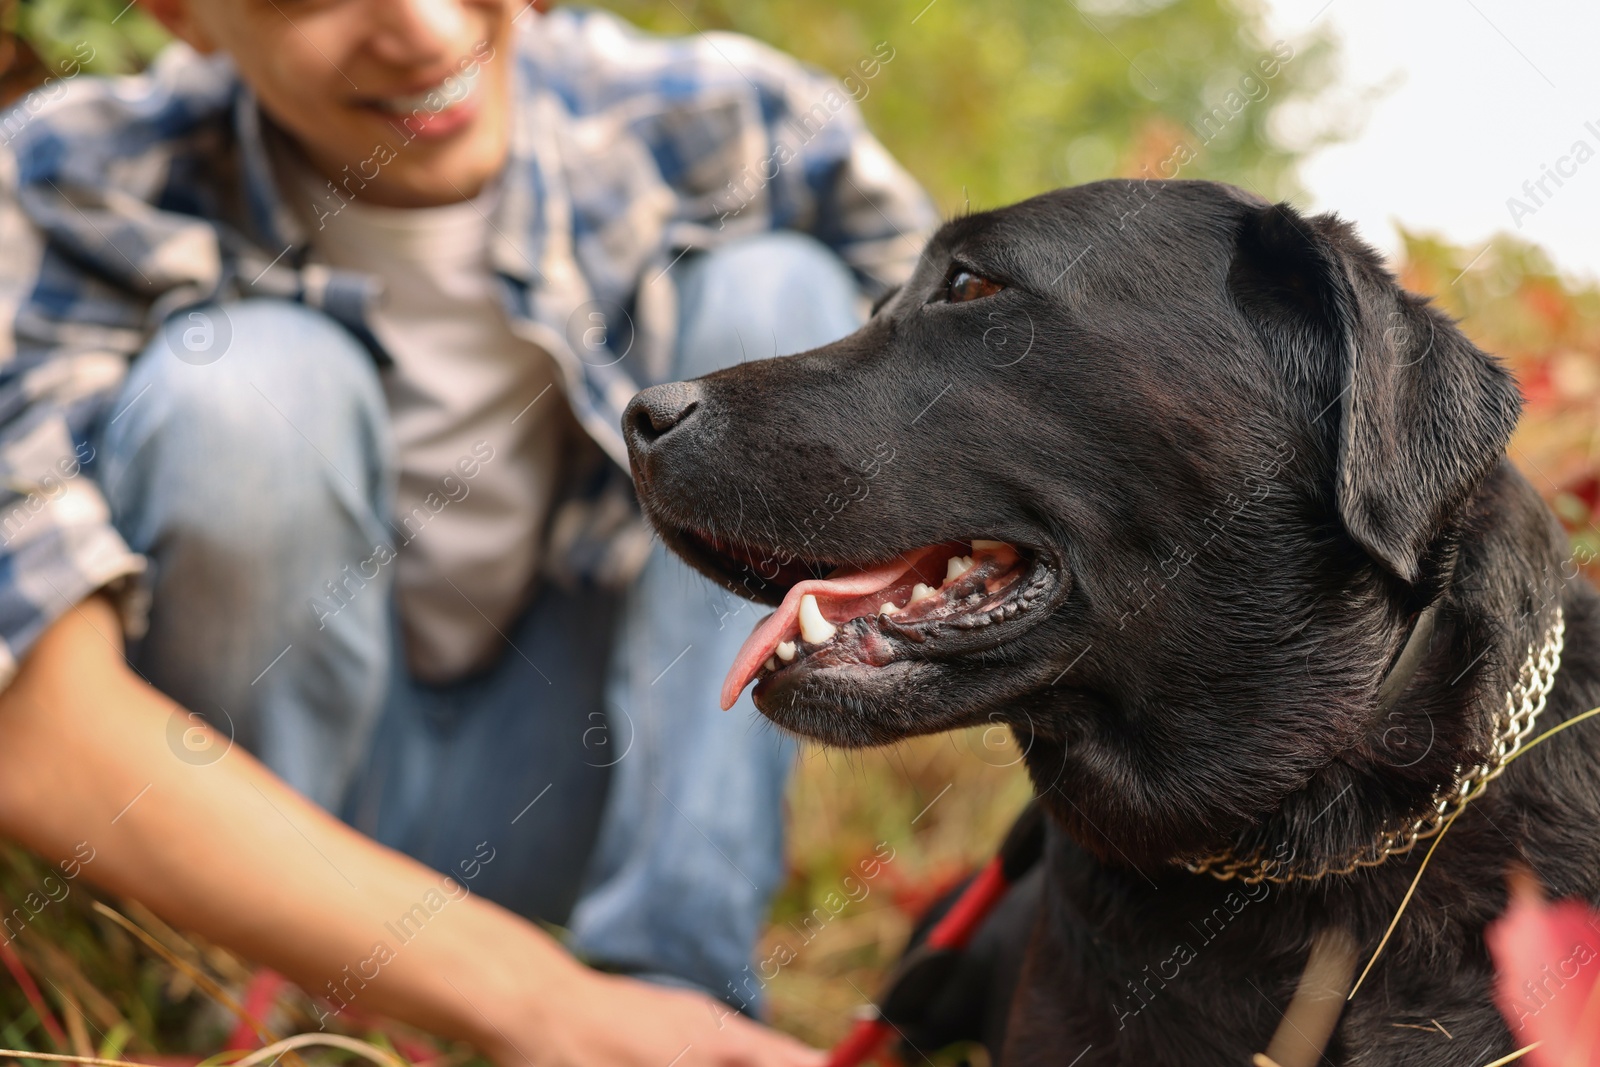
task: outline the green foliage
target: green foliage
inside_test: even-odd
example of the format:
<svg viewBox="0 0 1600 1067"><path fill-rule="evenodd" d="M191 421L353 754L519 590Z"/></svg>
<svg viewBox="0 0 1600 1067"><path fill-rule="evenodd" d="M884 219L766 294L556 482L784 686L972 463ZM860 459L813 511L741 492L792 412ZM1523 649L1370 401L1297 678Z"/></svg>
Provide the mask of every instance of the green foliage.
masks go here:
<svg viewBox="0 0 1600 1067"><path fill-rule="evenodd" d="M169 39L163 28L129 0L22 0L14 5L14 25L3 26L28 42L50 70L59 72L74 59L88 72L106 74L131 72L142 68Z"/></svg>
<svg viewBox="0 0 1600 1067"><path fill-rule="evenodd" d="M74 879L14 845L0 844L0 918L4 918L3 936L20 964L32 974L50 1012L62 1021L75 1012L84 1021L98 1054L116 1056L129 1046L136 1050L167 1049L180 1043L189 1020L188 990L172 996L167 969L139 951L128 936L91 909L94 896L85 879ZM17 982L0 981L0 1017L18 1021L10 1047L55 1051L38 1028L38 1017Z"/></svg>
<svg viewBox="0 0 1600 1067"><path fill-rule="evenodd" d="M139 1059L156 1053L173 1063L215 1067L217 1054L241 1018L206 989L225 988L235 1003L251 1001L250 984L261 975L229 952L173 929L135 901L111 901L92 886L92 852L79 868L50 864L16 846L0 842L0 957L5 966L0 975L0 1047L31 1051ZM353 1005L328 1017L302 990L273 982L274 996L255 1002L256 1020L279 1035L326 1030L367 1041L412 1063L441 1067L489 1067L464 1046L444 1046L409 1026L373 1018ZM328 1067L355 1062L346 1050L323 1047L274 1058L273 1064ZM145 937L139 939L95 906L108 904ZM31 996L13 976L22 971L35 989ZM45 1067L43 1061L21 1058L30 1067ZM66 1038L65 1044L51 1035L52 1028Z"/></svg>
<svg viewBox="0 0 1600 1067"><path fill-rule="evenodd" d="M1294 55L1272 79L1262 77L1257 62L1274 58L1260 10L1249 0L1007 0L980 4L951 0L848 0L796 5L735 0L613 0L607 5L649 29L670 34L729 28L771 43L843 79L883 41L893 50L893 60L863 85L862 109L881 138L949 211L1006 203L1054 187L1120 175L1174 176L1159 167L1183 143L1196 154L1175 176L1225 179L1276 197L1295 194L1295 154L1275 144L1267 128L1286 101L1312 101L1331 80L1332 46L1321 36L1290 42ZM1212 121L1209 144L1194 127L1219 106L1227 122ZM1234 113L1227 104L1230 91L1244 104Z"/></svg>
<svg viewBox="0 0 1600 1067"><path fill-rule="evenodd" d="M1174 176L1225 179L1274 197L1294 195L1296 153L1274 142L1268 128L1286 103L1313 101L1332 79L1332 47L1321 35L1287 43L1294 53L1274 77L1263 77L1259 63L1276 60L1261 11L1252 0L1006 0L980 4L951 0L831 0L827 3L793 4L744 0L613 0L607 5L647 29L677 35L726 28L763 39L839 77L855 76L865 113L886 144L929 188L945 211L1009 202L1054 187L1118 175ZM135 69L166 40L160 27L126 0L19 0L15 26L54 70L85 42L95 53L87 68L98 73ZM892 59L872 78L860 78L860 62L871 58L882 41Z"/></svg>

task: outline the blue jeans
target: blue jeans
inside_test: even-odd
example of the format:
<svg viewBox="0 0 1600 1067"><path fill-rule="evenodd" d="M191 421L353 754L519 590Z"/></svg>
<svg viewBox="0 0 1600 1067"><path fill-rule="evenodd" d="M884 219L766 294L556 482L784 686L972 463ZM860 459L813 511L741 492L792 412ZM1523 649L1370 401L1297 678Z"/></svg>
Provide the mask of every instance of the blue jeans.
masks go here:
<svg viewBox="0 0 1600 1067"><path fill-rule="evenodd" d="M153 684L236 739L293 786L363 830L523 915L569 926L573 950L602 965L700 987L747 1007L750 953L783 872L781 803L793 747L742 700L730 714L717 711L718 685L757 612L691 572L657 544L640 578L621 594L541 585L513 627L498 662L471 677L434 687L410 679L399 648L389 568L369 562L394 539L388 521L394 475L383 393L373 359L334 321L299 305L261 300L208 309L232 326L229 347L211 363L177 358L165 330L136 361L100 435L94 472L107 493L118 530L152 562L150 631L130 646L129 662ZM859 324L854 282L845 266L819 243L795 234L769 234L686 258L674 267L680 295L676 376L694 377L748 358L805 350L843 335ZM311 608L331 580L344 591L337 613Z"/></svg>

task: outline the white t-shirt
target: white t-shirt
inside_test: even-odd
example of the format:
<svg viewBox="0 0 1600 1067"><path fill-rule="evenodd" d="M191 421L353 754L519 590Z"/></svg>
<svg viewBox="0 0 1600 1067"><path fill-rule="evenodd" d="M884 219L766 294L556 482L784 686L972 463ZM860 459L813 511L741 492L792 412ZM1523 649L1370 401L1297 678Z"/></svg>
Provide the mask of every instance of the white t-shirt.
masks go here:
<svg viewBox="0 0 1600 1067"><path fill-rule="evenodd" d="M393 525L396 589L408 664L416 678L442 682L484 665L505 648L504 632L522 610L536 576L545 524L559 481L564 450L576 428L548 353L511 332L488 256L496 191L492 188L471 201L424 209L387 209L352 200L311 227L313 250L328 265L375 275L386 289L370 327L395 363L383 373L400 476ZM331 200L321 179L303 175L319 205Z"/></svg>

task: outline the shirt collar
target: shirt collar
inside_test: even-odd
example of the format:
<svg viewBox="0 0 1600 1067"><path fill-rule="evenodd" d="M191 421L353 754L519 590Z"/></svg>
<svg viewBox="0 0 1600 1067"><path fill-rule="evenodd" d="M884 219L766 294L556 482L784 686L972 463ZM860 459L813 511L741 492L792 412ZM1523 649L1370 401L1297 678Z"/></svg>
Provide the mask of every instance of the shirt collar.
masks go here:
<svg viewBox="0 0 1600 1067"><path fill-rule="evenodd" d="M242 82L235 103L234 125L242 164L246 213L252 230L264 248L286 249L297 263L307 239L303 226L281 194L268 143L269 134L268 123L252 90Z"/></svg>

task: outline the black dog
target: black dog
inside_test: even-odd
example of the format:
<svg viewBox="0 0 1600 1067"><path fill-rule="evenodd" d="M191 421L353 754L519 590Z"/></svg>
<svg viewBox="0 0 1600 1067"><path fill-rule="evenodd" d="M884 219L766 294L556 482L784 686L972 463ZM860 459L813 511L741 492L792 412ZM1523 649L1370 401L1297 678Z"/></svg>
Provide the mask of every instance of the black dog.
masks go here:
<svg viewBox="0 0 1600 1067"><path fill-rule="evenodd" d="M929 244L914 275L857 333L825 348L643 391L624 418L645 512L669 545L704 573L779 610L753 635L728 678L727 701L754 677L757 706L781 727L837 745L868 745L1001 719L1012 727L1052 822L1041 902L1010 1019L1004 1060L1014 1064L1244 1065L1268 1044L1304 970L1314 934L1337 927L1368 957L1378 944L1456 790L1469 791L1500 766L1517 730L1530 737L1600 702L1597 598L1566 553L1563 531L1505 454L1521 401L1508 374L1422 299L1403 291L1347 226L1207 182L1100 182L949 222ZM1600 898L1600 722L1567 731L1511 763L1454 822L1374 971L1344 1010L1325 1057L1334 1064L1478 1065L1527 1043L1495 1010L1483 928L1503 910L1507 870L1527 866L1557 895ZM1564 631L1564 656L1542 715L1535 708Z"/></svg>

